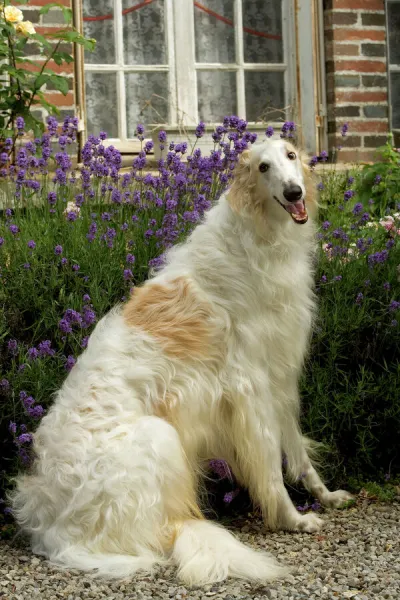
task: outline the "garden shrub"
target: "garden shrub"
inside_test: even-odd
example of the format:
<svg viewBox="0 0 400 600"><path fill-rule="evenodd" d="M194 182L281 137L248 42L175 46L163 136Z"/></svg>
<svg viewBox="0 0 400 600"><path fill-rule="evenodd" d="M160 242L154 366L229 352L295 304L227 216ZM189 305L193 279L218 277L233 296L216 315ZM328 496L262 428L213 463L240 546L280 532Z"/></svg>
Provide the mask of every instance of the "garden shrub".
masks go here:
<svg viewBox="0 0 400 600"><path fill-rule="evenodd" d="M115 148L104 144L106 133L90 137L83 150L83 169L74 172L68 150L75 140L78 120L68 117L60 129L54 117L48 118L48 132L19 148L15 165L4 164L0 171L0 185L12 191L0 219L0 435L3 461L2 484L7 487L11 475L30 464L31 433L51 403L54 394L84 348L97 321L115 304L124 300L132 287L146 280L150 268L161 266L165 249L184 239L229 183L238 156L257 136L247 131L247 122L230 116L214 132L215 149L206 157L195 147L188 152L187 143L167 143L165 131L158 134L163 154L156 173L146 171L147 155L152 149L152 142L144 142L144 127L138 124L137 135L143 146L130 171L121 172L121 156ZM303 429L316 439L327 443L331 451L328 474L333 478L363 475L367 479L400 470L397 439L400 426L398 383L399 309L400 219L396 212L379 221L357 200L357 179L345 190L342 176L336 190L321 189L323 206L318 241L317 291L319 310L305 375L302 381ZM238 493L234 482L224 487L227 503ZM282 136L293 137L294 123L284 125ZM327 194L342 198L338 203L327 202ZM197 137L204 135L205 125L200 123L196 132ZM326 160L325 153L311 162Z"/></svg>

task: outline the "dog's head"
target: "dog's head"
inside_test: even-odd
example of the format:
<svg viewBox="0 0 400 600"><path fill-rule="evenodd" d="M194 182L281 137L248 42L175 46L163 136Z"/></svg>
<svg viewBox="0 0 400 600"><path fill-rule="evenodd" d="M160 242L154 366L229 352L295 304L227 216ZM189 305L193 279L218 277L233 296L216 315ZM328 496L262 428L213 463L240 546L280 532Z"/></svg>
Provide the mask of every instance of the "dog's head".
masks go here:
<svg viewBox="0 0 400 600"><path fill-rule="evenodd" d="M305 161L305 157L291 144L285 140L274 140L258 144L243 152L236 168L234 180L228 195L228 200L234 210L258 217L263 217L275 222L286 222L290 219L297 224L305 224L315 211L316 206L315 193L315 184L312 179L309 167Z"/></svg>

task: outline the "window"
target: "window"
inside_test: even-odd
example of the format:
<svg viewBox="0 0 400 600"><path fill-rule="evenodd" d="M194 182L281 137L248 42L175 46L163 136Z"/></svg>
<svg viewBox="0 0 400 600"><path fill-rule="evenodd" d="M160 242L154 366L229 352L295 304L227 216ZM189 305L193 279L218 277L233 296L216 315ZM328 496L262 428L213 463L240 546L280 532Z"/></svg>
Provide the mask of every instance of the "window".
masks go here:
<svg viewBox="0 0 400 600"><path fill-rule="evenodd" d="M318 39L323 0L74 0L75 4L81 4L84 34L97 39L96 52L84 54L87 134L106 130L113 142L129 146L134 138L136 124L162 125L172 130L191 129L201 120L218 124L226 114L237 114L255 124L293 119L302 123L307 147L314 152L321 132L321 106L316 88L322 77L315 72L323 58L317 64L316 57L323 45ZM305 25L313 31L312 36L297 35L297 29L304 30Z"/></svg>
<svg viewBox="0 0 400 600"><path fill-rule="evenodd" d="M254 122L264 119L272 120L290 115L293 86L288 48L290 13L288 0L169 0L83 0L83 20L85 34L95 38L98 44L94 53L85 55L87 119L89 133L105 129L111 137L125 141L134 137L135 126L139 122L175 125L180 124L195 125L200 119L209 122L219 122L225 114L239 114Z"/></svg>
<svg viewBox="0 0 400 600"><path fill-rule="evenodd" d="M400 0L387 0L387 23L389 54L388 63L389 73L389 83L391 115L391 128L394 134L396 145L400 145Z"/></svg>

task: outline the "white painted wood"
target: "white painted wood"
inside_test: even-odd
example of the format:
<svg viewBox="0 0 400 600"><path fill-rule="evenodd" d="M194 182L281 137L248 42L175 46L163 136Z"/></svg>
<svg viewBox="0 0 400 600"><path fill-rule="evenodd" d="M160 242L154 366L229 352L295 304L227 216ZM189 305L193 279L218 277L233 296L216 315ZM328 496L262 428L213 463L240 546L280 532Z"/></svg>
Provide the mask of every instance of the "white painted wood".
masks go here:
<svg viewBox="0 0 400 600"><path fill-rule="evenodd" d="M193 2L189 0L174 0L174 17L175 39L176 73L177 105L177 122L184 126L197 122L197 80L195 66L195 48L194 39L195 41L193 6Z"/></svg>
<svg viewBox="0 0 400 600"><path fill-rule="evenodd" d="M316 112L313 71L313 37L311 31L312 24L313 22L311 0L297 0L298 5L296 29L298 44L297 43L298 53L297 60L299 71L299 75L298 88L300 92L300 112L301 130L304 146L307 151L312 152L316 146L316 125L315 120Z"/></svg>

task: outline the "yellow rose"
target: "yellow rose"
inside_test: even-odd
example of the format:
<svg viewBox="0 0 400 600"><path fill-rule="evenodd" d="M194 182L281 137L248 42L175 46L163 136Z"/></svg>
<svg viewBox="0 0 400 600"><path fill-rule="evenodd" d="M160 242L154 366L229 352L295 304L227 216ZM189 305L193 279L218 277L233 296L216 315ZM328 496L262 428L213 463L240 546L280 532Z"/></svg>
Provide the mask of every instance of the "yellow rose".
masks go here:
<svg viewBox="0 0 400 600"><path fill-rule="evenodd" d="M13 6L6 6L4 9L4 15L7 22L12 23L18 23L22 21L23 19L23 14L21 10Z"/></svg>
<svg viewBox="0 0 400 600"><path fill-rule="evenodd" d="M22 22L17 24L16 29L17 32L22 34L26 36L26 35L31 34L35 34L36 32L32 22L28 21L24 21Z"/></svg>

